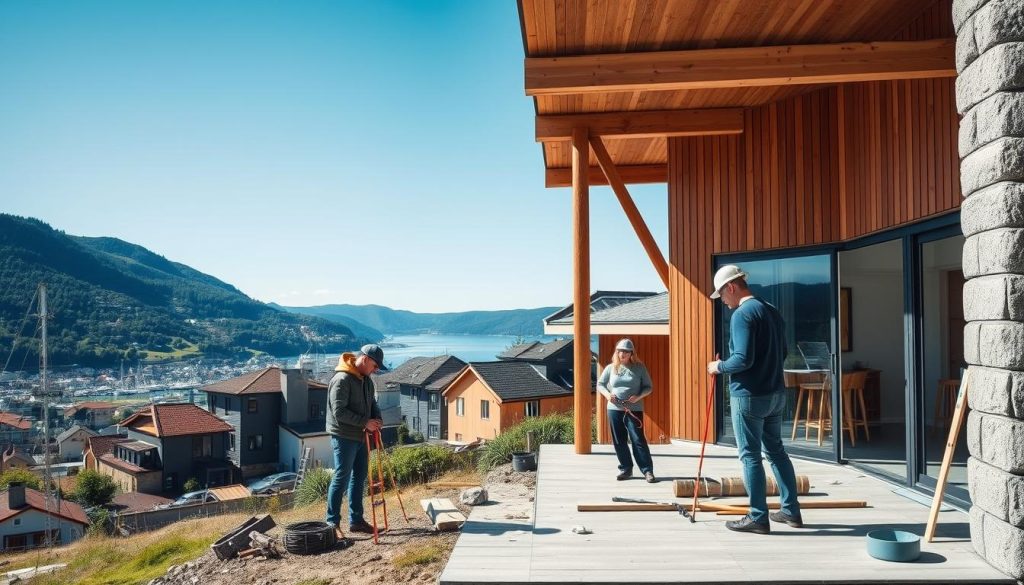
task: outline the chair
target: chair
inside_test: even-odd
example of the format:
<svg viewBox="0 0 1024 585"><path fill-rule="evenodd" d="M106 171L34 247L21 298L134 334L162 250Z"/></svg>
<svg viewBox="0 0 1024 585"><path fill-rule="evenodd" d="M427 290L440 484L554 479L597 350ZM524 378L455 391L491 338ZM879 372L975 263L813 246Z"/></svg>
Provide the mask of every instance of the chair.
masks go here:
<svg viewBox="0 0 1024 585"><path fill-rule="evenodd" d="M844 395L844 407L847 412L846 420L852 426L854 438L857 428L862 427L865 433L866 440L870 442L870 432L868 424L864 395L864 390L867 378L867 371L856 371L843 374L842 387ZM850 445L856 445L852 441Z"/></svg>
<svg viewBox="0 0 1024 585"><path fill-rule="evenodd" d="M935 403L935 412L933 422L933 428L934 432L941 433L948 429L952 422L960 385L960 380L956 379L944 379L939 380Z"/></svg>
<svg viewBox="0 0 1024 585"><path fill-rule="evenodd" d="M788 388L797 388L797 393L791 438L791 440L795 440L797 431L802 419L805 425L805 435L807 435L806 429L806 425L812 416L812 410L813 400L810 399L809 393L816 391L811 389L816 384L820 387L820 381L824 378L824 373L785 373L785 383ZM801 412L805 397L809 398L805 408L803 408L803 417L801 417Z"/></svg>
<svg viewBox="0 0 1024 585"><path fill-rule="evenodd" d="M822 447L824 432L832 431L831 377L827 375L821 383L805 383L800 385L800 397L806 393L807 399L807 419L805 423L805 439L809 440L810 431L811 427L817 429L817 444ZM849 433L851 445L855 447L856 441L855 431L851 407L851 400L847 399L845 391L843 403L844 413L842 419L841 430ZM817 400L817 420L810 414L812 405ZM843 388L846 388L848 376L857 374L857 372L843 375ZM861 413L866 412L861 398ZM866 416L862 415L863 424L866 429ZM864 385L862 379L860 385L861 393ZM794 439L795 437L795 423L794 425Z"/></svg>

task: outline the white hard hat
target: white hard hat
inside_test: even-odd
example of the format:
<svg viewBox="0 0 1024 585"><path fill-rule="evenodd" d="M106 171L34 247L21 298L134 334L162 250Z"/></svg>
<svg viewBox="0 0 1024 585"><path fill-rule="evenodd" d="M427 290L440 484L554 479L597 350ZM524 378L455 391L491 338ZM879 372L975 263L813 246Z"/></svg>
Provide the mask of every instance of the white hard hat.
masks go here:
<svg viewBox="0 0 1024 585"><path fill-rule="evenodd" d="M739 267L735 265L725 265L718 270L714 277L714 285L715 289L709 298L716 299L720 298L720 290L728 283L739 278L746 278L747 274L741 271Z"/></svg>

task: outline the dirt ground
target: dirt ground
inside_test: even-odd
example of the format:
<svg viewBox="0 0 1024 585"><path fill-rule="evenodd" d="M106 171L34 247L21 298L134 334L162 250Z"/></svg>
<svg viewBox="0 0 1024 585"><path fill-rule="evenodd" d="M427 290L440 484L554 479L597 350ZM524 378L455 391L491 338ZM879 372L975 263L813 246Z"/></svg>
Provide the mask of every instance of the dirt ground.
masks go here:
<svg viewBox="0 0 1024 585"><path fill-rule="evenodd" d="M406 583L436 583L458 538L459 532L436 533L420 506L419 500L428 497L450 498L468 518L471 508L459 503L460 488L430 488L425 486L403 493L403 501L410 520L407 524L396 500L389 494L387 505L391 530L380 537L380 544L374 545L372 536L352 535L353 544L346 548L339 547L323 554L307 556L284 554L278 559L251 558L220 561L210 552L191 562L170 568L163 578L151 581L151 585L348 585ZM489 472L484 485L523 486L517 491L526 503L532 501L535 484L535 473L516 473L507 465ZM434 559L422 563L401 567L394 561L412 554ZM270 536L280 539L284 527L278 526L269 532ZM307 520L321 520L310 516Z"/></svg>

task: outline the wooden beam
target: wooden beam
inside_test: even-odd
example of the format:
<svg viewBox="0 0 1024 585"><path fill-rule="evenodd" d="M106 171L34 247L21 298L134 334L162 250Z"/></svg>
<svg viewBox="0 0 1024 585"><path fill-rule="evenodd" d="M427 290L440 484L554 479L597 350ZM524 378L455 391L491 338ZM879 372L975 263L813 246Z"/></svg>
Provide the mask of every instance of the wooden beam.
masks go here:
<svg viewBox="0 0 1024 585"><path fill-rule="evenodd" d="M525 71L526 94L532 96L628 91L678 90L832 83L948 77L955 77L955 38L918 41L898 41L689 50L557 57L526 58Z"/></svg>
<svg viewBox="0 0 1024 585"><path fill-rule="evenodd" d="M589 454L591 450L591 408L590 399L591 391L590 304L589 171L589 154L590 150L587 127L575 128L572 137L572 190L573 210L572 215L574 286L574 445L576 454Z"/></svg>
<svg viewBox="0 0 1024 585"><path fill-rule="evenodd" d="M650 164L648 165L629 165L616 167L620 177L625 184L667 183L668 173L667 164ZM545 170L545 188L572 187L572 168L550 168ZM589 167L588 178L590 185L607 185L607 178L599 166Z"/></svg>
<svg viewBox="0 0 1024 585"><path fill-rule="evenodd" d="M743 110L739 108L678 110L555 115L538 115L535 119L535 134L537 142L563 142L571 140L573 128L584 126L588 128L591 137L620 138L679 137L709 135L738 134L743 133Z"/></svg>
<svg viewBox="0 0 1024 585"><path fill-rule="evenodd" d="M666 261L637 207L632 199L600 137L590 137L590 146L597 158L598 162L619 202L666 289L669 287L668 266Z"/></svg>

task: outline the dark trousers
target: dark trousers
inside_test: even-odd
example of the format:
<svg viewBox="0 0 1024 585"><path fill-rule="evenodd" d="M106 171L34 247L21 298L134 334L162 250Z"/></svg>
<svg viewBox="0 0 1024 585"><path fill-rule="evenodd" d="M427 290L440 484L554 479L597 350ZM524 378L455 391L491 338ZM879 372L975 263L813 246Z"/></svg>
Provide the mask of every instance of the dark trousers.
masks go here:
<svg viewBox="0 0 1024 585"><path fill-rule="evenodd" d="M341 519L341 507L343 495L347 492L349 507L349 523L363 522L363 500L368 472L368 454L365 442L346 439L332 435L331 439L334 455L334 473L328 489L327 500L326 522L334 526L339 526Z"/></svg>
<svg viewBox="0 0 1024 585"><path fill-rule="evenodd" d="M607 412L612 434L613 444L619 463L618 467L621 472L632 472L633 460L630 455L630 448L627 444L627 439L632 445L632 452L641 473L653 472L653 464L649 447L641 427L635 419L624 411L608 409ZM643 411L633 413L642 420Z"/></svg>

